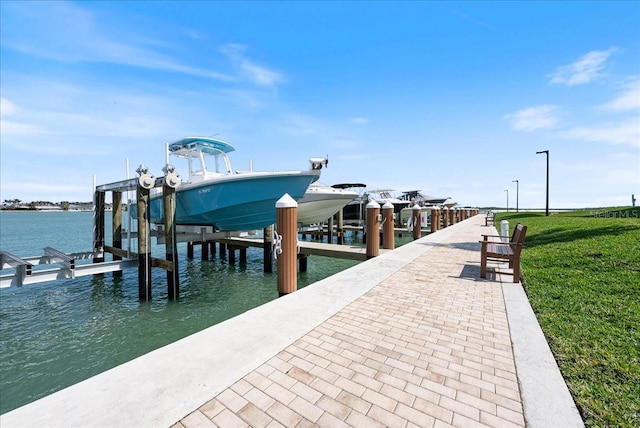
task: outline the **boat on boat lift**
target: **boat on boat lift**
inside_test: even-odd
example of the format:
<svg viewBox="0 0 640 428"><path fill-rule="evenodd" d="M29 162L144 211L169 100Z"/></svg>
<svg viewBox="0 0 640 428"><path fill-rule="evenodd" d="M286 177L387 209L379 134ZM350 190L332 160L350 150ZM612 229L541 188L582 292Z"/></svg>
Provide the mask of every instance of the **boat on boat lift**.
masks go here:
<svg viewBox="0 0 640 428"><path fill-rule="evenodd" d="M358 192L346 189L327 186L318 182L314 182L309 187L302 198L298 202L297 218L298 224L305 225L309 225L324 222L342 209L348 204L359 196Z"/></svg>
<svg viewBox="0 0 640 428"><path fill-rule="evenodd" d="M330 186L337 189L352 191L358 194L357 196L343 207L343 220L345 224L357 225L359 226L364 221L365 215L366 197L365 199L364 189L366 188L366 184L360 183L341 183Z"/></svg>
<svg viewBox="0 0 640 428"><path fill-rule="evenodd" d="M366 192L370 200L374 200L382 206L386 203L391 203L394 207L394 212L395 214L399 213L402 209L408 207L411 202L407 200L403 200L392 195L393 190L383 189L376 190L371 190Z"/></svg>
<svg viewBox="0 0 640 428"><path fill-rule="evenodd" d="M192 225L211 226L220 231L240 231L261 229L275 223L276 219L275 203L286 193L296 200L302 198L310 184L318 180L322 167L327 161L322 158L310 158L311 167L307 170L274 172L248 171L234 171L227 154L235 150L232 145L222 140L206 137L187 137L167 145L167 165L171 155L178 159L186 160L188 164L188 178L176 190L176 208L175 223L181 225ZM153 189L150 198L150 220L155 223L161 223L165 220L161 189Z"/></svg>

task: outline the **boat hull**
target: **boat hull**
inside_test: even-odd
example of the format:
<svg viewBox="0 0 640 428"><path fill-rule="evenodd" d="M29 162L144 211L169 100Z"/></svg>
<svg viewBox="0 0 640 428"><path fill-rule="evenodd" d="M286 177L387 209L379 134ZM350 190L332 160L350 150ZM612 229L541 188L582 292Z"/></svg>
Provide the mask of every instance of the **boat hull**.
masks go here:
<svg viewBox="0 0 640 428"><path fill-rule="evenodd" d="M176 192L176 224L212 226L221 231L232 231L261 229L275 223L276 219L276 202L286 193L295 199L300 199L310 184L318 178L318 172L306 171L285 173L255 173L232 175L192 184L188 183L178 188ZM150 199L150 217L152 222L161 224L164 220L163 196L159 194Z"/></svg>
<svg viewBox="0 0 640 428"><path fill-rule="evenodd" d="M302 199L298 200L298 223L304 225L309 225L325 221L341 210L345 206L355 198L357 194L351 192L345 193L333 192L335 193L313 193L307 192Z"/></svg>

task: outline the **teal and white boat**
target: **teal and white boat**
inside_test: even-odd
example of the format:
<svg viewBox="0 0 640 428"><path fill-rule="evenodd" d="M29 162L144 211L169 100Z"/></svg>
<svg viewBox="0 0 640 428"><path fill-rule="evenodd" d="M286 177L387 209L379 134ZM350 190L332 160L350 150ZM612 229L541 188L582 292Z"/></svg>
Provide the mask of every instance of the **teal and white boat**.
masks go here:
<svg viewBox="0 0 640 428"><path fill-rule="evenodd" d="M305 171L262 172L252 171L233 171L227 154L235 150L232 145L222 140L205 137L187 137L167 145L169 154L180 159L186 159L188 164L188 180L184 181L176 190L176 224L212 226L221 231L240 231L261 229L275 223L276 219L275 202L287 193L296 200L302 197L309 186L319 178L324 159L310 158L311 168ZM163 203L160 189L150 197L150 217L152 222L159 223L164 221ZM178 172L183 171L179 165L174 165ZM206 159L212 161L207 165Z"/></svg>

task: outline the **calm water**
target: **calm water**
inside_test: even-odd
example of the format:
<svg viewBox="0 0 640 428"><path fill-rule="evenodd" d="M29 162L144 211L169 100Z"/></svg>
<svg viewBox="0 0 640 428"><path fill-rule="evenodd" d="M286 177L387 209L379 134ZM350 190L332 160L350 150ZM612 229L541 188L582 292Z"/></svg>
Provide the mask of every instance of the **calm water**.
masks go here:
<svg viewBox="0 0 640 428"><path fill-rule="evenodd" d="M248 249L246 265L230 265L219 253L212 261L186 260L186 243L178 244L180 275L180 300L167 302L165 271L153 269L153 300L145 304L138 301L137 270L126 270L121 278L115 278L110 274L0 289L0 413L4 413L220 322L277 298L277 274L263 274L262 249ZM93 214L89 212L0 212L0 248L21 257L43 255L42 247L50 246L64 252L89 251L92 245ZM299 273L298 286L303 287L352 266L358 262L313 256L309 259L307 272ZM164 258L164 246L154 245L155 256ZM105 224L110 224L111 216L108 212Z"/></svg>

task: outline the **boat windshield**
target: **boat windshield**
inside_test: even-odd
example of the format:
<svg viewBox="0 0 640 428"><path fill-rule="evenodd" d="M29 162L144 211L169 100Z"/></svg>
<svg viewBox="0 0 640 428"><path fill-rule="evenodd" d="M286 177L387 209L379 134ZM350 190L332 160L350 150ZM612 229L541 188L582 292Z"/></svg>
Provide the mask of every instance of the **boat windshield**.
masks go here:
<svg viewBox="0 0 640 428"><path fill-rule="evenodd" d="M187 158L189 165L189 181L201 179L209 175L228 174L232 174L232 168L227 153L233 151L234 147L224 141L207 138L185 138L169 145L168 149L171 154L179 158Z"/></svg>

